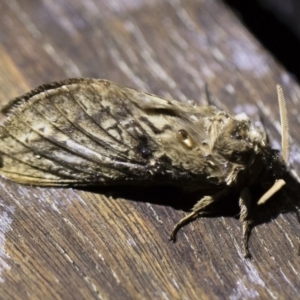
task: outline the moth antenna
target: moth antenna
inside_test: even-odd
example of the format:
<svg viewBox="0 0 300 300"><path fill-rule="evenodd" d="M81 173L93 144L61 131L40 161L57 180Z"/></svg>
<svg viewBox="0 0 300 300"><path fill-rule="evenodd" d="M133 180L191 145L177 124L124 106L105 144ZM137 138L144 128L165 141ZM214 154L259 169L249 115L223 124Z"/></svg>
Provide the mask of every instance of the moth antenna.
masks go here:
<svg viewBox="0 0 300 300"><path fill-rule="evenodd" d="M263 204L276 193L287 183L282 179L278 179L280 180L276 180L272 187L259 199L257 204L259 205Z"/></svg>
<svg viewBox="0 0 300 300"><path fill-rule="evenodd" d="M277 90L279 106L281 123L281 127L282 145L282 157L285 163L287 163L289 154L289 135L288 120L286 107L286 103L283 92L282 88L278 83L277 88Z"/></svg>
<svg viewBox="0 0 300 300"><path fill-rule="evenodd" d="M277 84L277 92L279 105L281 124L282 147L282 158L285 163L287 163L289 154L289 135L288 120L286 107L286 103L281 85ZM258 204L259 205L263 204L286 184L286 182L282 179L278 179L280 180L276 180L272 187L259 199Z"/></svg>

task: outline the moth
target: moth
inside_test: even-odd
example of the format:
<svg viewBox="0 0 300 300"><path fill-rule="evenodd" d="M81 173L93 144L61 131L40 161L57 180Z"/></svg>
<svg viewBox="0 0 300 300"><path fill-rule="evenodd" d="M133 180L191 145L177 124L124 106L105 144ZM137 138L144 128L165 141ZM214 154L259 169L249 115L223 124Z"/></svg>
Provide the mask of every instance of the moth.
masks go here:
<svg viewBox="0 0 300 300"><path fill-rule="evenodd" d="M206 209L215 202L222 201L226 204L226 198L233 190L239 194L240 216L243 226L243 250L245 256L249 256L248 244L249 228L249 213L251 202L249 190L253 186L268 182L275 184L258 200L258 204L263 204L286 183L282 179L288 155L288 130L285 103L281 86L277 87L282 125L282 156L269 145L265 131L255 126L245 114L231 115L210 105L202 106L165 99L148 93L117 85L107 80L91 79L69 79L61 82L43 85L14 100L7 118L0 128L0 173L2 177L23 184L43 186L94 186L113 185L152 186L159 185L179 187L188 192L199 192L202 196L190 212L176 224L170 236L174 240L177 232L183 225L204 214Z"/></svg>

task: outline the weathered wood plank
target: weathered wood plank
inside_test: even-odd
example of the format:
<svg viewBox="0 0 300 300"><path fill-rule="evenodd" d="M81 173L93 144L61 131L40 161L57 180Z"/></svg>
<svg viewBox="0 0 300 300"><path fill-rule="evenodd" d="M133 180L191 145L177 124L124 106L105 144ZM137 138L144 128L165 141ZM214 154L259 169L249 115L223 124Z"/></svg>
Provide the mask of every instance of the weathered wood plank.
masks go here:
<svg viewBox="0 0 300 300"><path fill-rule="evenodd" d="M251 260L243 259L241 251L241 227L233 209L226 209L230 205L225 203L219 217L199 219L180 231L176 244L168 242L168 236L174 225L184 214L181 209L190 199L169 190L140 190L108 189L95 191L31 188L0 180L0 299L144 299L214 299L297 298L300 287L299 277L300 265L298 253L300 225L294 212L300 200L299 184L291 177L288 187L259 211L255 210L257 224L250 239ZM244 111L258 121L260 114L275 145L280 147L279 119L275 85L281 82L287 98L292 140L290 162L296 172L300 171L299 147L300 139L298 117L300 89L289 75L242 26L233 14L219 0L179 1L94 1L90 0L56 1L5 0L0 2L0 98L3 106L12 98L40 84L69 77L91 77L106 78L119 83L183 101L193 99L200 102L206 81L216 99L216 104L236 113Z"/></svg>

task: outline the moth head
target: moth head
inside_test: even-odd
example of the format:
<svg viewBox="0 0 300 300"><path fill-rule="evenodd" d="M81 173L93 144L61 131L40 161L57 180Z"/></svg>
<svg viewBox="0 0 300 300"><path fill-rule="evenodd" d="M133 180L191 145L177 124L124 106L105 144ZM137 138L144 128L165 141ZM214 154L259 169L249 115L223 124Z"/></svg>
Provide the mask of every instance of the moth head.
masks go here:
<svg viewBox="0 0 300 300"><path fill-rule="evenodd" d="M264 131L260 129L251 122L248 116L244 113L241 113L235 116L235 120L239 121L242 125L243 124L246 129L247 132L246 133L247 138L251 143L256 144L260 144L261 146L265 146L267 141L267 139L266 135Z"/></svg>
<svg viewBox="0 0 300 300"><path fill-rule="evenodd" d="M284 164L286 164L288 160L289 152L289 146L288 135L289 137L288 128L288 121L286 109L286 104L282 88L280 85L277 85L277 90L279 106L281 122L281 126L282 146L282 150L281 157ZM284 180L280 178L276 179L273 185L258 201L258 205L264 204L269 198L270 198L286 184ZM275 164L275 156L273 159Z"/></svg>

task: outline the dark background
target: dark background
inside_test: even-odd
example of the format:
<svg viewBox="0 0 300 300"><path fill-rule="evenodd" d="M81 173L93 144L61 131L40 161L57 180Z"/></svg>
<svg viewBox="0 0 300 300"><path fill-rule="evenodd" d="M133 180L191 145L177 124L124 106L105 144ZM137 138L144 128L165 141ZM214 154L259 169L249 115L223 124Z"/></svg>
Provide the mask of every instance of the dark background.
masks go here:
<svg viewBox="0 0 300 300"><path fill-rule="evenodd" d="M274 55L277 59L295 78L299 83L300 77L300 22L300 0L255 0L251 1L229 0L224 0L236 13L240 19L248 29L262 44L266 48Z"/></svg>

